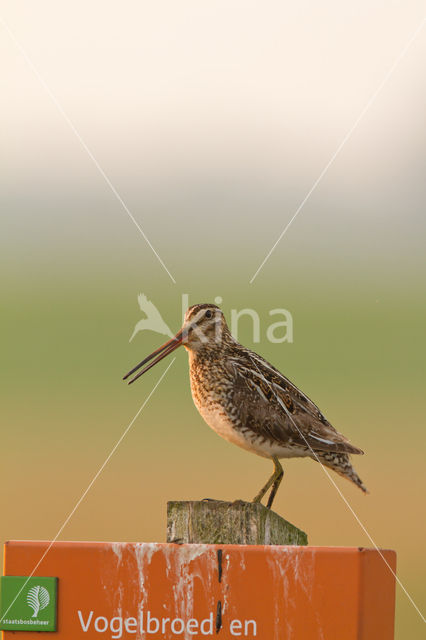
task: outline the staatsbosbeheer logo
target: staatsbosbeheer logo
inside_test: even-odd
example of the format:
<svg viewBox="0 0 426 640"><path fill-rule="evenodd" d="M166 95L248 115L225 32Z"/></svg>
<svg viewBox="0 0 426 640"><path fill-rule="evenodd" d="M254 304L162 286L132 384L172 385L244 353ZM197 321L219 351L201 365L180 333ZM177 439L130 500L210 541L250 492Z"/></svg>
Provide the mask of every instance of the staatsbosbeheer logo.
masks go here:
<svg viewBox="0 0 426 640"><path fill-rule="evenodd" d="M45 609L48 605L50 601L49 591L44 587L40 585L35 585L28 590L27 597L27 603L32 609L34 613L33 613L32 617L37 617L40 610Z"/></svg>
<svg viewBox="0 0 426 640"><path fill-rule="evenodd" d="M8 631L56 631L57 603L57 577L23 576L1 576L0 630Z"/></svg>

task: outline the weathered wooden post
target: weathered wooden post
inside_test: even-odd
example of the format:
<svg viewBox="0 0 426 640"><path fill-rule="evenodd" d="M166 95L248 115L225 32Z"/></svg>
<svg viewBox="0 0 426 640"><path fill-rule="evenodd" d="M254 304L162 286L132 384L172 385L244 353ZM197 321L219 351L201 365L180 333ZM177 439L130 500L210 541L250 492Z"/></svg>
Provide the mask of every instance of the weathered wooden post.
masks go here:
<svg viewBox="0 0 426 640"><path fill-rule="evenodd" d="M210 500L202 501L170 501L167 505L167 542L180 544L186 543L258 545L307 545L307 534L302 531L260 503L245 502L240 500L233 502Z"/></svg>

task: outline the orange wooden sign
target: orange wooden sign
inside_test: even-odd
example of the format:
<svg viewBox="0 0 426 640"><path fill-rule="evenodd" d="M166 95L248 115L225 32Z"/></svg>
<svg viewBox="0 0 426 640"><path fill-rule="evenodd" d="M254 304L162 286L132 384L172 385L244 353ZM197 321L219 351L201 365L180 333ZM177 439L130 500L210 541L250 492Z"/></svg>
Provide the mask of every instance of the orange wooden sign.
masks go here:
<svg viewBox="0 0 426 640"><path fill-rule="evenodd" d="M395 582L392 574L376 550L353 548L279 546L183 545L152 543L97 543L57 542L52 546L33 575L58 577L57 606L57 631L49 636L61 640L147 639L160 640L217 638L221 640L240 638L269 640L393 640ZM29 576L49 546L48 542L13 542L5 543L4 575ZM48 637L50 632L3 631L3 638L9 640L21 636L29 640ZM392 551L381 551L394 571L397 555Z"/></svg>

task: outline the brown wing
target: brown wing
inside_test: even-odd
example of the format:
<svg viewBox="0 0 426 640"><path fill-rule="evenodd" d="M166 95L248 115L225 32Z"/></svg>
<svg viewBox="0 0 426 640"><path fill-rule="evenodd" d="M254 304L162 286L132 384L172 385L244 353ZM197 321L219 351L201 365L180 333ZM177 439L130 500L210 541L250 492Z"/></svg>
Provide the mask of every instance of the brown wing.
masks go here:
<svg viewBox="0 0 426 640"><path fill-rule="evenodd" d="M309 447L313 450L362 454L362 450L354 446L329 423L315 404L281 373L257 354L242 347L238 357L228 359L228 366L233 367L234 381L234 404L239 407L240 418L248 428L255 426L257 431L264 437L285 445L290 442L294 446Z"/></svg>

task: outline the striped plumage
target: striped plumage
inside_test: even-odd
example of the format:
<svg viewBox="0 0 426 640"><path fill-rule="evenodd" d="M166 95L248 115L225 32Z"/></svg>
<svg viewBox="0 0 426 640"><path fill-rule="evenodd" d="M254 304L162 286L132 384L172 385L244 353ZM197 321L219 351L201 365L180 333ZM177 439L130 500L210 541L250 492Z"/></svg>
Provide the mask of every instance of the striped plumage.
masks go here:
<svg viewBox="0 0 426 640"><path fill-rule="evenodd" d="M310 457L349 479L366 492L366 488L351 465L349 454L363 454L360 449L354 446L329 423L314 403L274 367L259 355L238 343L229 331L223 314L217 306L210 304L198 304L189 308L185 316L183 327L176 337L164 345L127 374L126 378L155 356L155 360L139 372L132 381L181 344L187 349L189 356L191 390L195 405L208 425L224 438L245 449L274 461L275 473L255 498L259 502L271 485L272 489L268 502L270 508L282 477L282 468L277 459L295 457Z"/></svg>

